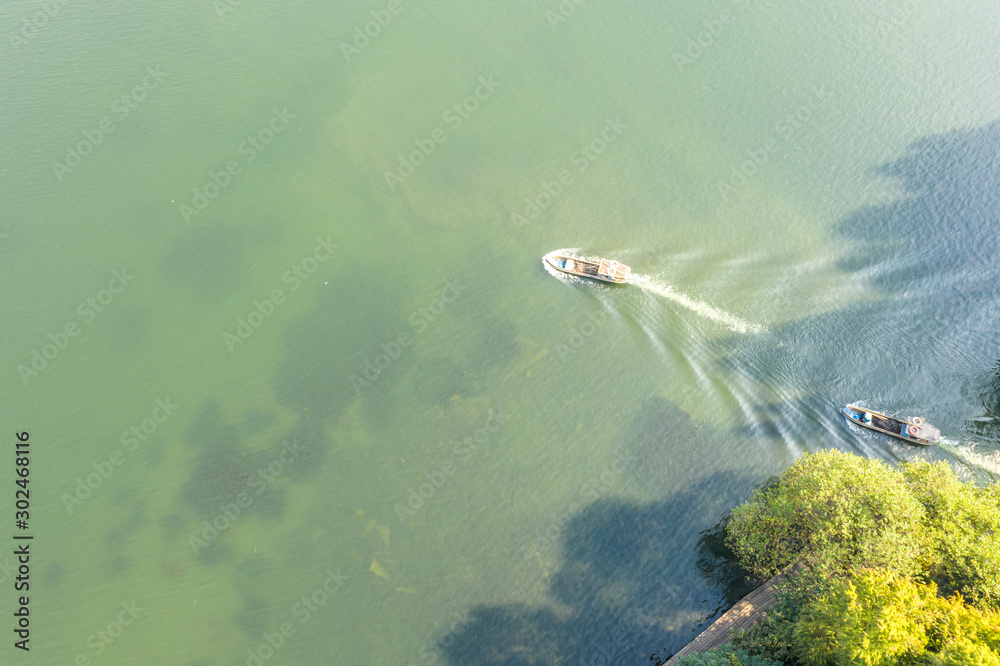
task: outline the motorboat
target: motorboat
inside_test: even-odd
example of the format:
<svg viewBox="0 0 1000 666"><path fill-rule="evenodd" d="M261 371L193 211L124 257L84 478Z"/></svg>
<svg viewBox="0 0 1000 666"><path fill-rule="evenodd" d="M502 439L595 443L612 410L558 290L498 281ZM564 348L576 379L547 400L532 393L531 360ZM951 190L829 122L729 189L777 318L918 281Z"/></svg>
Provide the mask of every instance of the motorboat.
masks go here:
<svg viewBox="0 0 1000 666"><path fill-rule="evenodd" d="M617 261L602 258L597 261L588 260L556 254L551 254L544 257L544 261L553 268L564 273L586 278L617 284L622 284L626 283L632 268Z"/></svg>
<svg viewBox="0 0 1000 666"><path fill-rule="evenodd" d="M898 418L852 404L844 407L841 411L847 418L851 422L866 428L898 438L913 444L927 446L939 442L941 438L940 430L920 417L914 417Z"/></svg>

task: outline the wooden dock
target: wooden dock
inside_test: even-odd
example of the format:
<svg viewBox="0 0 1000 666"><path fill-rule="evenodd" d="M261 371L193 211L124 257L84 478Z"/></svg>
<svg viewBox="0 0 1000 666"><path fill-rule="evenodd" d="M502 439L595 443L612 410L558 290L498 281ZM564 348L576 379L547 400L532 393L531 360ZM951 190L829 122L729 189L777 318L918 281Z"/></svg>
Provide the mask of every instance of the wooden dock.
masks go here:
<svg viewBox="0 0 1000 666"><path fill-rule="evenodd" d="M775 587L787 577L790 569L786 569L769 580L746 596L668 660L663 666L675 666L680 657L695 653L701 653L728 643L731 630L747 630L756 624L762 616L775 602Z"/></svg>

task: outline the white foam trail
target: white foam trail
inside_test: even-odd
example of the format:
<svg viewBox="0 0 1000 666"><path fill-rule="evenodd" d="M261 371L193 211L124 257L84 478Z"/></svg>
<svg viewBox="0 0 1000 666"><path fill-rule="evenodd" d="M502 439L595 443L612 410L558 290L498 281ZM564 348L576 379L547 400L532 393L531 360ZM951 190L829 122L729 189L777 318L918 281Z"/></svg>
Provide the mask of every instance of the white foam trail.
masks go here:
<svg viewBox="0 0 1000 666"><path fill-rule="evenodd" d="M677 303L706 318L726 326L732 331L740 333L759 333L765 329L761 325L753 324L704 302L699 301L677 291L670 285L654 282L651 277L633 273L629 278L629 282L643 289L656 293Z"/></svg>
<svg viewBox="0 0 1000 666"><path fill-rule="evenodd" d="M945 449L969 464L978 468L1000 476L1000 451L992 450L990 454L978 453L975 450L975 444L969 443L965 445L959 445L950 441L945 437L937 444L941 448Z"/></svg>

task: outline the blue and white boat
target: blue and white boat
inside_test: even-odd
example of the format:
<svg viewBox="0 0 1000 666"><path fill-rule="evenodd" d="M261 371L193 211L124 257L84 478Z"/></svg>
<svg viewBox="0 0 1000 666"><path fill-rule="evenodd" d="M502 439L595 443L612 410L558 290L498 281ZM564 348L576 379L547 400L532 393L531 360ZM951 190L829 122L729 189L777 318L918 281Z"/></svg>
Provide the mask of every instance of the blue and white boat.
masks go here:
<svg viewBox="0 0 1000 666"><path fill-rule="evenodd" d="M598 261L593 261L556 254L548 254L543 259L548 265L557 270L572 275L617 284L622 284L626 283L631 272L631 268L619 262L602 258Z"/></svg>
<svg viewBox="0 0 1000 666"><path fill-rule="evenodd" d="M941 438L940 430L919 417L908 417L901 419L852 404L844 407L841 411L849 421L866 428L898 438L913 444L927 446L939 442Z"/></svg>

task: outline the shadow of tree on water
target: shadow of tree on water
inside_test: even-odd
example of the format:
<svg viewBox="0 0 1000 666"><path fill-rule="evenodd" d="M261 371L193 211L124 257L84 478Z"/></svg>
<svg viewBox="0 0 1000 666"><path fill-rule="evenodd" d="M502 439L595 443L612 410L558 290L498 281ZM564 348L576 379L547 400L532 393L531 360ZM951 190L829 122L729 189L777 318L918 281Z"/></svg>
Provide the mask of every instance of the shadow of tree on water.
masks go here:
<svg viewBox="0 0 1000 666"><path fill-rule="evenodd" d="M475 607L469 613L469 621L438 645L450 665L603 665L645 664L661 661L688 642L698 630L744 593L745 583L721 540L720 517L745 498L755 482L742 472L711 471L712 464L695 462L710 457L706 452L725 445L727 437L707 426L697 427L686 414L658 398L643 402L623 449L633 462L628 475L647 486L673 474L675 490L656 502L640 503L605 495L567 518L559 530L559 569L549 577L545 605L511 604ZM646 474L650 469L659 470L656 476Z"/></svg>
<svg viewBox="0 0 1000 666"><path fill-rule="evenodd" d="M975 418L990 410L990 380L983 381L983 370L994 363L1000 341L1000 260L1000 234L997 230L1000 208L1000 121L982 126L926 137L910 144L899 158L875 169L873 174L895 185L899 193L893 200L861 207L841 219L831 230L844 278L875 290L850 304L773 327L766 335L731 337L717 344L714 351L725 367L765 383L780 383L790 398L754 408L757 431L774 438L831 446L830 427L843 425L838 409L848 402L866 401L873 406L925 415L951 439L982 436L992 448L1000 444L989 420ZM844 443L871 438L866 433L853 436L845 429ZM892 447L879 445L861 449L869 454Z"/></svg>
<svg viewBox="0 0 1000 666"><path fill-rule="evenodd" d="M984 411L983 416L971 419L967 427L967 432L978 439L987 441L995 446L1000 446L1000 360L998 360L993 368L978 380L977 393Z"/></svg>
<svg viewBox="0 0 1000 666"><path fill-rule="evenodd" d="M746 583L727 555L718 526L706 525L704 505L717 505L719 495L728 495L731 488L744 486L729 472L705 477L663 501L644 505L613 499L599 500L569 519L563 531L561 568L551 577L548 593L552 607L514 604L473 608L469 621L442 650L451 666L545 664L615 665L659 662L680 648L725 607L745 593ZM732 589L719 589L719 585L733 585Z"/></svg>
<svg viewBox="0 0 1000 666"><path fill-rule="evenodd" d="M988 281L995 286L998 275L996 219L1000 209L1000 192L995 185L1000 174L1000 121L970 130L961 130L927 137L911 143L902 157L875 170L876 175L888 177L901 188L901 199L882 204L865 206L838 223L833 230L846 242L854 241L851 255L840 263L847 272L864 271L871 285L894 290L926 286L927 280L934 279L936 289L949 288L963 292L974 291ZM971 277L979 278L983 281L969 282Z"/></svg>

